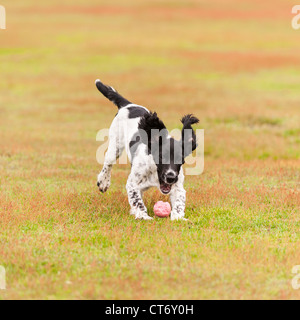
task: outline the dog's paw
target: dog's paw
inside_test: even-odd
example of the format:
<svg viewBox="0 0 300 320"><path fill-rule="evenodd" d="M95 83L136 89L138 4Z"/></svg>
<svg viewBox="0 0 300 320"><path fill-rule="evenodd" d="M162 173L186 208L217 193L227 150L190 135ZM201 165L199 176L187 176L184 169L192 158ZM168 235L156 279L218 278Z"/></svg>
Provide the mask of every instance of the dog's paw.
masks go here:
<svg viewBox="0 0 300 320"><path fill-rule="evenodd" d="M100 191L101 192L103 193L107 191L110 186L110 177L107 175L103 175L105 174L100 173L97 180L97 185Z"/></svg>
<svg viewBox="0 0 300 320"><path fill-rule="evenodd" d="M153 218L149 216L146 214L147 215L137 216L136 215L135 219L146 220L153 220Z"/></svg>
<svg viewBox="0 0 300 320"><path fill-rule="evenodd" d="M172 221L179 220L188 221L188 219L184 218L184 212L182 213L180 213L172 211L171 214L170 218Z"/></svg>
<svg viewBox="0 0 300 320"><path fill-rule="evenodd" d="M130 214L135 216L135 219L146 220L153 220L153 218L149 216L148 216L147 212L142 211L136 208L132 208L130 212Z"/></svg>

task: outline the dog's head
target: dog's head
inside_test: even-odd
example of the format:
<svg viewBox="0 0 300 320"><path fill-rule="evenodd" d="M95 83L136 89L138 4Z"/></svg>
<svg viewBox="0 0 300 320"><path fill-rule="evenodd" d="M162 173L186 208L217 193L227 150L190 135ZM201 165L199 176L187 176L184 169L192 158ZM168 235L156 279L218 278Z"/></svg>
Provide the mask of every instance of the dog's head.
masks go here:
<svg viewBox="0 0 300 320"><path fill-rule="evenodd" d="M195 133L192 128L192 124L199 123L198 119L190 114L185 116L181 120L183 126L180 140L176 140L169 136L168 132L163 122L158 117L156 113L151 112L144 115L141 119L139 125L139 130L142 142L146 144L148 149L148 153L152 155L156 165L160 185L160 189L163 194L167 194L171 191L172 185L178 181L178 177L181 167L184 163L184 159L195 150L197 146Z"/></svg>

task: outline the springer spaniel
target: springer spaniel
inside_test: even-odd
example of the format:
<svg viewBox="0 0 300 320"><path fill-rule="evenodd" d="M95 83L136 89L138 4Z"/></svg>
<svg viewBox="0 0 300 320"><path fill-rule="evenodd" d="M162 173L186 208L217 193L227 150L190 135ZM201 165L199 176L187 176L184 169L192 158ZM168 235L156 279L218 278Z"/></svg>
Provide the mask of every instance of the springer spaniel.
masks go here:
<svg viewBox="0 0 300 320"><path fill-rule="evenodd" d="M101 192L106 192L110 186L112 166L120 156L125 148L131 164L131 171L127 181L126 187L131 208L131 213L137 219L143 219L148 220L152 219L147 213L147 209L143 201L142 196L144 191L151 187L156 187L165 195L169 194L172 208L171 215L171 220L187 219L184 218L185 212L186 192L183 186L184 178L183 168L184 160L197 146L195 133L191 126L200 121L190 113L181 119L183 126L181 137L179 141L170 137L164 123L158 118L157 113L148 111L145 107L132 103L120 95L114 88L104 85L100 80L96 80L96 86L101 93L118 107L118 112L113 120L109 130L109 145L105 157L103 168L98 177L97 184Z"/></svg>

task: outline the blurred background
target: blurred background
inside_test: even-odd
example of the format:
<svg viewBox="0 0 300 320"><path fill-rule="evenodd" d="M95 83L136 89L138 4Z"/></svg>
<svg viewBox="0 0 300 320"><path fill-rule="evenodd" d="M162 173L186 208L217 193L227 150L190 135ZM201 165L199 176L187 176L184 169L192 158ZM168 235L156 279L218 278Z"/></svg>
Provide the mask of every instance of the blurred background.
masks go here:
<svg viewBox="0 0 300 320"><path fill-rule="evenodd" d="M10 152L26 151L42 153L52 151L58 152L63 148L73 154L76 148L95 155L95 135L104 123L109 124L116 110L95 90L94 81L97 77L115 87L128 99L158 112L170 128L180 127L179 118L183 113L194 112L201 120L201 127L206 130L206 157L250 159L264 158L281 159L299 159L300 45L299 39L300 31L291 28L293 2L284 0L260 1L214 0L210 1L188 0L138 1L134 0L105 2L93 0L85 1L44 1L39 3L29 0L8 1L2 0L7 12L7 29L0 32L1 76L0 80L1 134L1 149Z"/></svg>
<svg viewBox="0 0 300 320"><path fill-rule="evenodd" d="M299 298L300 291L293 290L290 285L292 267L300 264L300 217L300 31L291 27L293 1L285 0L160 0L112 0L50 0L1 0L0 4L6 8L7 29L0 32L0 264L7 268L7 288L0 298L121 298L125 299L274 298ZM96 177L100 169L95 156L100 143L95 140L98 130L109 126L117 109L97 91L94 82L97 78L114 87L129 100L157 112L170 130L182 127L179 120L185 113L194 113L201 121L196 127L205 130L205 169L201 176L186 177L187 201L186 216L193 221L193 225L171 223L167 220L155 220L149 224L134 220L130 215L125 186L130 166L118 165L113 170L111 187L105 195L100 195L96 187ZM150 190L144 200L151 214L155 201L165 200L157 190Z"/></svg>

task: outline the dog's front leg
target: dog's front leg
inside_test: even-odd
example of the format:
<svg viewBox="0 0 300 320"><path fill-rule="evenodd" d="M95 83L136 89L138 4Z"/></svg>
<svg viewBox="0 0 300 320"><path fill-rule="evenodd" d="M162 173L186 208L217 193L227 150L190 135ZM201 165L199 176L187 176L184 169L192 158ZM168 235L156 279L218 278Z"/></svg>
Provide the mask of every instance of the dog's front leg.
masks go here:
<svg viewBox="0 0 300 320"><path fill-rule="evenodd" d="M175 184L172 188L170 195L170 198L172 207L171 216L171 220L187 220L184 218L185 212L186 192L182 184Z"/></svg>
<svg viewBox="0 0 300 320"><path fill-rule="evenodd" d="M139 187L137 183L132 175L130 175L127 182L126 187L127 190L129 203L131 207L131 209L130 213L135 216L136 219L140 219L149 220L154 219L147 215L147 209L143 202L141 189Z"/></svg>

